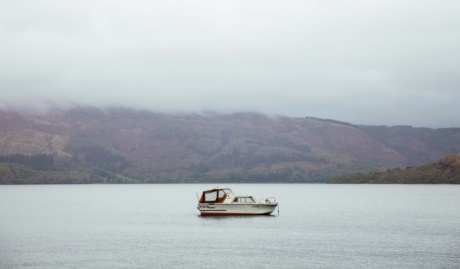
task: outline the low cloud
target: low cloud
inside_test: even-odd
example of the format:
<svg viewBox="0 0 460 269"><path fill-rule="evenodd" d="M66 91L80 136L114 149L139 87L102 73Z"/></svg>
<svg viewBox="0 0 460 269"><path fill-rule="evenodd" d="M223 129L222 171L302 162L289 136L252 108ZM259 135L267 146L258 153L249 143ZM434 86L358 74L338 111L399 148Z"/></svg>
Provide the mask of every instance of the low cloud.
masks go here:
<svg viewBox="0 0 460 269"><path fill-rule="evenodd" d="M0 86L3 104L73 103L102 106L114 105L165 111L200 111L204 110L235 111L246 110L300 117L312 116L342 120L357 124L411 125L433 127L460 127L460 108L455 100L460 100L460 58L459 19L460 3L456 1L334 1L181 1L96 1L89 2L47 1L5 2L0 4Z"/></svg>

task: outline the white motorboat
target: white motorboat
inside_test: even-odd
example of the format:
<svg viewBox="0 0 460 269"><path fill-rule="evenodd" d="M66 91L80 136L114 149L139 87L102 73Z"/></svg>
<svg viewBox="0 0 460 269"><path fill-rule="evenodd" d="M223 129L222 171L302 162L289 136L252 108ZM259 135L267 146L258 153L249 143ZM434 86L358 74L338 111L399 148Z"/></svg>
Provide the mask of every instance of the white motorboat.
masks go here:
<svg viewBox="0 0 460 269"><path fill-rule="evenodd" d="M253 196L247 195L240 195L234 194L230 188L217 187L213 189L203 191L198 203L197 209L199 210L201 215L211 216L234 215L270 215L278 205L275 198L271 197L257 201Z"/></svg>

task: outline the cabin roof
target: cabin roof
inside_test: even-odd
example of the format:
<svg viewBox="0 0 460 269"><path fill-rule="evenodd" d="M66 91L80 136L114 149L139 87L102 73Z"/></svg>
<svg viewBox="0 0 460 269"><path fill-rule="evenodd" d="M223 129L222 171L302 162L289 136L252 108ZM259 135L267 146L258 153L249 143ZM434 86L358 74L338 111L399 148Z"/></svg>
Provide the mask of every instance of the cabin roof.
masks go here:
<svg viewBox="0 0 460 269"><path fill-rule="evenodd" d="M231 188L225 187L215 187L215 188L203 191L203 192L207 192L219 190L225 190L223 189L230 190L231 190Z"/></svg>

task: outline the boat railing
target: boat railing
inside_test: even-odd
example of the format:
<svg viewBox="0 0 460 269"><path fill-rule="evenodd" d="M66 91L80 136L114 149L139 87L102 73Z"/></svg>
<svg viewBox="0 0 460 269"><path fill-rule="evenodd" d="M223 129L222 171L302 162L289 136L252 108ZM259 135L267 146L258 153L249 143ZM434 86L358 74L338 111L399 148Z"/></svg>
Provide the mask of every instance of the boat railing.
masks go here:
<svg viewBox="0 0 460 269"><path fill-rule="evenodd" d="M276 204L276 198L274 197L267 197L267 198L259 200L259 203L270 204Z"/></svg>

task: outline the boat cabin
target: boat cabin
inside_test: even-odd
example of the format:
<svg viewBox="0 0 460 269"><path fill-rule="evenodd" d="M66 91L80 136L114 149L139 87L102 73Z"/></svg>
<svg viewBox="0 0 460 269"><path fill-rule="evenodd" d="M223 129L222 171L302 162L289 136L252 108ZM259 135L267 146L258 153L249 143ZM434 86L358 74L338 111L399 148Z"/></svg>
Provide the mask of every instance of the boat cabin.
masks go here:
<svg viewBox="0 0 460 269"><path fill-rule="evenodd" d="M212 203L210 204L217 203L256 203L256 199L252 196L244 195L235 195L231 189L229 188L222 188L218 187L213 189L203 191L203 192L199 200L199 204L206 203Z"/></svg>

